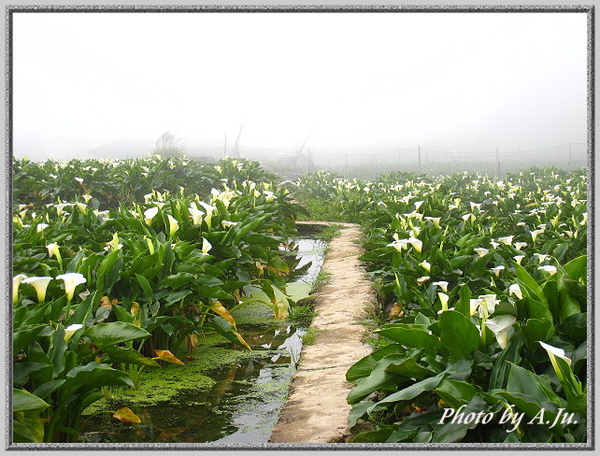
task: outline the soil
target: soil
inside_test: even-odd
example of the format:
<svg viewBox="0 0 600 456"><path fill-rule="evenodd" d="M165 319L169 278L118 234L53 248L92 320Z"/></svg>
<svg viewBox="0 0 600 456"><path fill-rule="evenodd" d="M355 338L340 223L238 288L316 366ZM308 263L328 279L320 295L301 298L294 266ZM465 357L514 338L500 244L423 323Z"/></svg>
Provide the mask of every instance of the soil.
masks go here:
<svg viewBox="0 0 600 456"><path fill-rule="evenodd" d="M352 386L345 378L346 370L356 362L370 353L371 347L363 341L368 331L361 323L376 306L376 298L369 279L358 259L362 252L359 241L361 232L357 224L341 224L340 233L329 243L322 271L330 276L315 295L314 303L317 314L311 325L317 335L314 344L304 346L298 365L298 369L293 378L288 400L283 408L277 425L270 439L271 443L327 443L346 442L350 434L347 423L350 408L345 399ZM318 221L305 224L319 225Z"/></svg>

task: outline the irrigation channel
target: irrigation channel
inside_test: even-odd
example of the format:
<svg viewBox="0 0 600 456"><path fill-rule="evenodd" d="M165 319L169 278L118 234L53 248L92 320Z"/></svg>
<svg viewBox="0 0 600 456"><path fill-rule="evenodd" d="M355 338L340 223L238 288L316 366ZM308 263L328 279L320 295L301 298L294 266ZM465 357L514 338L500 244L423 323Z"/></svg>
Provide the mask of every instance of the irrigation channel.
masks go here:
<svg viewBox="0 0 600 456"><path fill-rule="evenodd" d="M147 370L142 373L137 389L118 389L108 391L105 398L84 412L89 415L82 427L80 442L99 443L188 443L261 444L269 442L340 442L347 436L346 424L349 407L344 400L350 386L344 379L345 372L350 365L366 354L367 347L359 340L361 327L356 326L357 315L345 323L338 313L352 314L346 311L361 280L354 275L365 272L347 261L357 259L357 253L347 250L357 249L356 240L358 228L348 226L332 241L327 255L328 281L315 298L316 316L311 326L316 338L313 345L305 346L298 364L307 328L274 318L272 308L260 301L260 293L252 294L248 303L231 312L238 324L238 329L253 351L233 348L227 340L217 335L205 337L184 361L186 366L168 365L159 370ZM306 299L313 287L324 261L327 244L320 239L303 238L296 240L301 261L298 267L312 262L304 274L288 285L288 292L294 300ZM102 410L115 410L121 407L130 407L141 419L141 424L124 423L115 420ZM322 306L324 302L339 307L332 311ZM306 225L303 231L319 229L318 225ZM342 273L341 283L331 276ZM336 287L344 296L334 296ZM345 332L352 347L346 347ZM331 249L338 243L342 249Z"/></svg>

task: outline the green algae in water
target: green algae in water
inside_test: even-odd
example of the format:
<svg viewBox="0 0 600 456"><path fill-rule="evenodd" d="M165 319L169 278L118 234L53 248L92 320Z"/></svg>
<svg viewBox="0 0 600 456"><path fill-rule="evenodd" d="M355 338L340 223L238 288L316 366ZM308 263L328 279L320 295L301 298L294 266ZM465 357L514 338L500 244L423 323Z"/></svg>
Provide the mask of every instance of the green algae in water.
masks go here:
<svg viewBox="0 0 600 456"><path fill-rule="evenodd" d="M206 442L233 443L266 443L277 421L280 408L286 400L295 364L300 353L302 329L296 328L287 322L274 319L271 307L260 300L240 306L231 312L238 324L238 330L252 347L253 352L233 347L223 336L207 333L200 341L201 345L192 352L192 360L184 359L185 366L166 365L159 369L144 370L138 390L116 388L110 391L108 398L87 409L86 413L101 410L113 410L127 405L141 418L142 424L129 424L116 421L108 413L93 417L82 427L81 442L201 443ZM302 260L313 262L303 279L288 285L287 293L296 301L309 295L322 261L325 246L302 239L301 251L316 247ZM287 300L287 296L278 292L278 298Z"/></svg>

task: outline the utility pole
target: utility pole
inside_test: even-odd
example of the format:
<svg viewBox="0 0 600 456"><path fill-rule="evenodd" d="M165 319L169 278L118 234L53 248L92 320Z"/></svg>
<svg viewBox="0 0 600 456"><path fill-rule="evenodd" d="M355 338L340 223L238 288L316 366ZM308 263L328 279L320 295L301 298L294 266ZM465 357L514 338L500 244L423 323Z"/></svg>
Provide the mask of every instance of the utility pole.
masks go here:
<svg viewBox="0 0 600 456"><path fill-rule="evenodd" d="M571 142L569 142L568 147L568 170L570 171L572 170L571 153L572 152L571 147Z"/></svg>
<svg viewBox="0 0 600 456"><path fill-rule="evenodd" d="M224 155L222 156L226 157L227 155L227 136L225 132L224 135Z"/></svg>
<svg viewBox="0 0 600 456"><path fill-rule="evenodd" d="M418 149L418 169L420 173L421 171L421 148L419 144Z"/></svg>
<svg viewBox="0 0 600 456"><path fill-rule="evenodd" d="M376 154L374 154L374 160L375 174L374 178L377 178L378 172L378 155Z"/></svg>

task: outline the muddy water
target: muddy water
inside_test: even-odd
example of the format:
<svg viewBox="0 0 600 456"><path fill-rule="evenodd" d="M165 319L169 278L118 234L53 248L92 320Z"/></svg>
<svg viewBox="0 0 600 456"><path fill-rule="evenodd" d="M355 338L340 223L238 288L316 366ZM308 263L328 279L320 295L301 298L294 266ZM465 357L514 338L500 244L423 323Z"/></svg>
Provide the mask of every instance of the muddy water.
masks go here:
<svg viewBox="0 0 600 456"><path fill-rule="evenodd" d="M114 407L129 406L141 418L142 424L132 424L117 422L109 413L90 418L82 428L80 441L121 443L130 442L157 443L196 443L253 444L267 443L287 396L289 387L302 346L302 338L306 329L267 318L268 324L240 324L239 329L246 341L251 345L253 353L234 357L234 361L202 373L213 380L213 386L199 390L192 387L153 405L125 404L116 400L105 405ZM302 259L298 267L312 262L306 273L288 288L295 300L305 297L315 281L323 261L326 243L318 240L301 239L297 241ZM268 317L270 309L266 306L248 304L246 313L251 312L255 318L262 313ZM232 349L234 355L243 354L238 350ZM243 321L244 311L239 316ZM214 347L206 347L209 352Z"/></svg>

